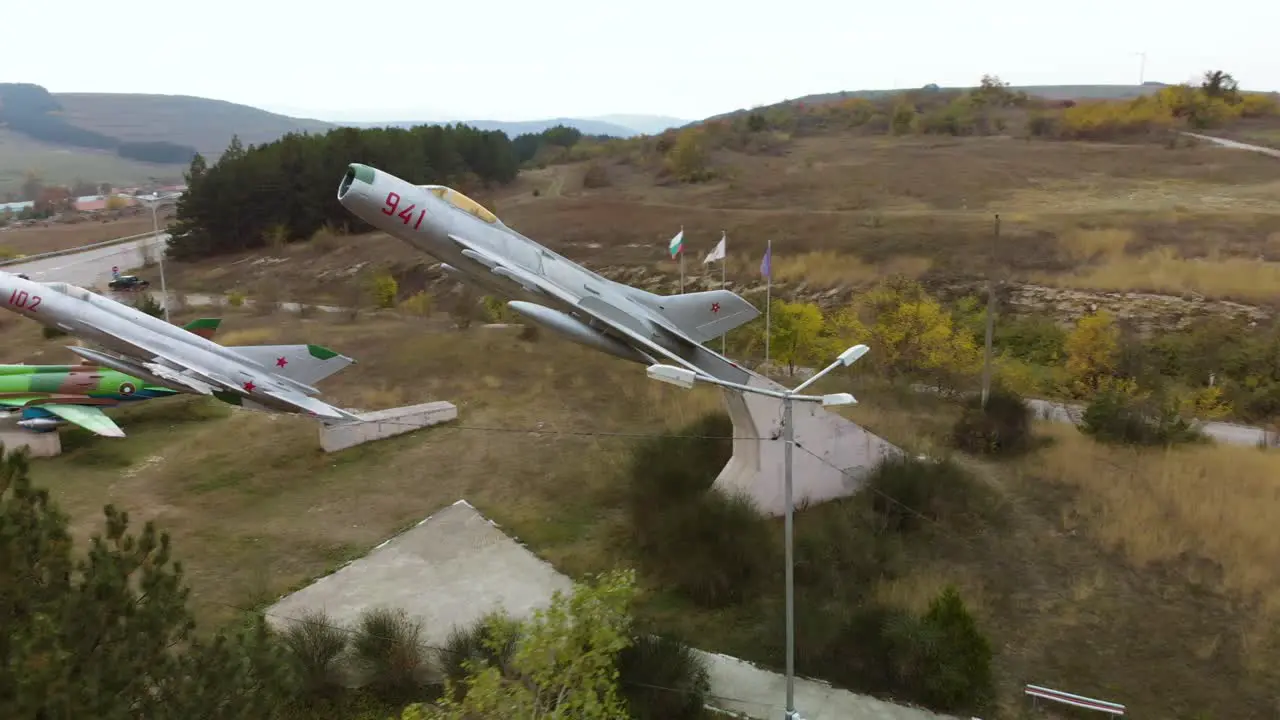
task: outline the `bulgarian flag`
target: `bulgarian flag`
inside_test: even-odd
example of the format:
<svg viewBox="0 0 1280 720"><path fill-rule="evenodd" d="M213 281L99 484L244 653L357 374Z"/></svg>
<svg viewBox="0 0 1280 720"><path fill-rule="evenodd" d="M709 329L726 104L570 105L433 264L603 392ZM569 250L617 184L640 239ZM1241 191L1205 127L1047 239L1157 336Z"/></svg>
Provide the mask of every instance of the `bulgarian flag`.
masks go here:
<svg viewBox="0 0 1280 720"><path fill-rule="evenodd" d="M670 254L673 259L681 253L683 245L683 228L681 227L680 231L670 240L668 249Z"/></svg>

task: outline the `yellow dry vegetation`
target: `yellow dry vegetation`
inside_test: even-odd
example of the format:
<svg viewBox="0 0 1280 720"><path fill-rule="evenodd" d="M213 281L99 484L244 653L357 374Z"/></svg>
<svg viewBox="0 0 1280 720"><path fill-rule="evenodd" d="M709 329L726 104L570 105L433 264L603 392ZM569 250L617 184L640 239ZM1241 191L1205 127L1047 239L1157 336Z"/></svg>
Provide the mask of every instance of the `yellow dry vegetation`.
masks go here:
<svg viewBox="0 0 1280 720"><path fill-rule="evenodd" d="M1079 262L1087 262L1100 258L1112 260L1123 256L1128 246L1134 239L1134 232L1128 229L1109 228L1105 229L1078 229L1059 236L1057 242L1067 256Z"/></svg>
<svg viewBox="0 0 1280 720"><path fill-rule="evenodd" d="M1137 256L1115 255L1100 264L1081 269L1071 274L1037 273L1032 277L1034 281L1052 286L1110 291L1144 291L1174 294L1191 292L1207 296L1234 298L1242 300L1272 301L1280 294L1280 262L1238 257L1218 258L1181 258L1173 248L1162 247Z"/></svg>
<svg viewBox="0 0 1280 720"><path fill-rule="evenodd" d="M1205 557L1220 568L1222 586L1251 600L1272 620L1280 619L1280 526L1280 454L1243 447L1222 445L1184 446L1161 450L1138 450L1094 442L1068 425L1041 427L1055 442L1028 462L1025 472L1079 489L1068 525L1077 523L1140 566L1192 557Z"/></svg>
<svg viewBox="0 0 1280 720"><path fill-rule="evenodd" d="M930 270L933 264L931 260L923 257L901 256L892 258L882 263L869 263L854 255L831 250L805 252L795 255L773 254L771 271L775 281L787 283L803 282L810 287L828 288L862 284L872 282L888 275L900 275L911 278L918 278ZM732 276L759 276L759 258L735 256L728 261L728 274Z"/></svg>

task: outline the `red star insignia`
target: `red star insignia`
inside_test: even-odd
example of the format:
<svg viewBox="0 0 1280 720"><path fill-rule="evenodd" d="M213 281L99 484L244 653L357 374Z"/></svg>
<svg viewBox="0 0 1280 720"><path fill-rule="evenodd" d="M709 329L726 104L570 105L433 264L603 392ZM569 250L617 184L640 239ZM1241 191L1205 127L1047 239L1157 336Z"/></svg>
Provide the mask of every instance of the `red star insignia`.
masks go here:
<svg viewBox="0 0 1280 720"><path fill-rule="evenodd" d="M251 392L255 389L256 385L251 381L246 381L243 385L244 390L247 392Z"/></svg>
<svg viewBox="0 0 1280 720"><path fill-rule="evenodd" d="M288 364L285 357L279 357L276 362L277 367L283 368Z"/></svg>
<svg viewBox="0 0 1280 720"><path fill-rule="evenodd" d="M714 313L718 313L720 307L719 303L713 303L711 307L711 311Z"/></svg>

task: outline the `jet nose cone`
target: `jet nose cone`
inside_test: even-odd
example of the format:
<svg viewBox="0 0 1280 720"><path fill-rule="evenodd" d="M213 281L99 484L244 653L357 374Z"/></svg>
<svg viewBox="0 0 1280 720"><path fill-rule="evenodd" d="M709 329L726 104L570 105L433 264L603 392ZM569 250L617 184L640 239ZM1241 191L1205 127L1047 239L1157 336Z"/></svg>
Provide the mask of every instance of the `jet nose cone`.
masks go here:
<svg viewBox="0 0 1280 720"><path fill-rule="evenodd" d="M338 199L341 200L356 187L373 185L375 180L376 172L373 168L359 163L353 163L348 166L338 189Z"/></svg>

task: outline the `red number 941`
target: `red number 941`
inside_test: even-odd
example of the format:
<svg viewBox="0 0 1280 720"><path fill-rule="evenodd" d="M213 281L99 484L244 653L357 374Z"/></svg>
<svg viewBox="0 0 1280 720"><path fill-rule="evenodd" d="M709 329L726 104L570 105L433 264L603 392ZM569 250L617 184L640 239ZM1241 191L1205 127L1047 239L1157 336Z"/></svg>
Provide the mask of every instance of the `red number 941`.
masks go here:
<svg viewBox="0 0 1280 720"><path fill-rule="evenodd" d="M40 296L29 295L26 291L14 290L8 300L9 305L19 308L24 308L35 312L42 300Z"/></svg>
<svg viewBox="0 0 1280 720"><path fill-rule="evenodd" d="M408 225L410 221L414 221L413 227L415 229L419 229L425 214L425 210L419 208L415 222L414 219L414 211L416 208L416 204L411 204L406 208L397 212L401 199L397 193L393 192L389 192L384 202L384 206L381 211L385 215L399 217L404 225Z"/></svg>

